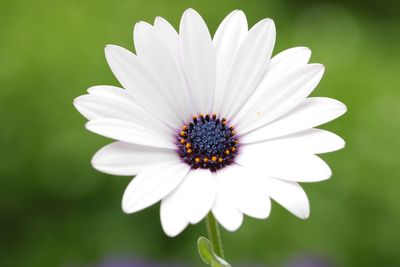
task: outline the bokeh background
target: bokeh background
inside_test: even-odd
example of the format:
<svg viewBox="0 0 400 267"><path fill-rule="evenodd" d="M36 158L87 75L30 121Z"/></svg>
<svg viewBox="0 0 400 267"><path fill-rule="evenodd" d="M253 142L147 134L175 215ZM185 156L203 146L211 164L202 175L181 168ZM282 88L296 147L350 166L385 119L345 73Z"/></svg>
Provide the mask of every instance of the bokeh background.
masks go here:
<svg viewBox="0 0 400 267"><path fill-rule="evenodd" d="M285 266L298 258L317 257L336 267L400 267L400 64L400 10L398 1L362 0L303 1L295 0L93 0L0 0L0 266L50 267L55 266L96 266L111 259L135 259L157 261L163 263L179 263L183 266L203 266L196 254L195 238L205 233L204 224L189 227L179 238L169 239L161 230L157 205L134 215L123 215L120 206L122 193L130 178L105 175L94 171L89 164L92 154L109 141L84 130L85 121L72 106L73 99L84 93L89 86L103 84L119 85L106 64L103 52L105 44L113 43L132 49L132 30L135 22L142 20L152 22L156 16L163 16L177 26L182 12L189 7L197 9L207 22L212 34L225 15L234 9L244 10L251 25L265 17L273 18L277 26L277 41L275 53L292 46L309 46L313 52L312 61L324 63L327 69L323 80L314 94L336 98L347 104L349 110L346 115L324 127L346 138L347 148L341 151L323 156L333 169L334 175L329 181L304 185L310 199L312 210L310 220L301 221L274 203L271 217L265 221L246 219L240 230L234 233L222 232L227 258L236 266L250 266L250 262L263 266Z"/></svg>

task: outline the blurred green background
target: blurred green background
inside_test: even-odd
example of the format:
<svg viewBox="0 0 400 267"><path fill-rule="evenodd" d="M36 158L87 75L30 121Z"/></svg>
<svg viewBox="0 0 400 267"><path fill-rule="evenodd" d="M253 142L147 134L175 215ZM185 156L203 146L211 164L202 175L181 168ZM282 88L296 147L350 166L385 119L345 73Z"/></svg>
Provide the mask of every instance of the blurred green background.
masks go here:
<svg viewBox="0 0 400 267"><path fill-rule="evenodd" d="M304 221L299 220L274 203L271 218L265 221L246 218L240 230L234 233L223 232L227 257L233 263L251 261L270 266L280 266L289 259L302 255L319 255L327 258L337 266L390 267L400 266L400 72L400 9L397 1L360 0L352 1L240 0L125 0L121 1L93 0L29 0L11 1L0 0L0 266L85 266L111 255L125 255L158 260L200 263L194 246L196 237L206 232L203 224L190 227L176 239L167 238L161 229L157 206L129 216L122 213L120 206L122 194L130 178L109 176L96 172L90 165L91 155L110 140L89 133L83 127L85 121L72 106L73 99L84 93L89 86L103 84L118 85L104 59L103 49L106 44L113 43L132 49L132 31L134 23L141 20L152 22L156 16L163 16L177 26L182 12L191 6L200 12L213 33L224 16L234 9L244 10L251 25L263 18L270 17L275 20L278 35L275 53L289 47L305 45L313 50L312 61L324 63L327 69L323 80L314 94L336 98L347 104L349 111L345 116L325 127L346 138L347 148L341 151L323 156L333 169L334 175L329 181L304 185L311 202L311 219Z"/></svg>

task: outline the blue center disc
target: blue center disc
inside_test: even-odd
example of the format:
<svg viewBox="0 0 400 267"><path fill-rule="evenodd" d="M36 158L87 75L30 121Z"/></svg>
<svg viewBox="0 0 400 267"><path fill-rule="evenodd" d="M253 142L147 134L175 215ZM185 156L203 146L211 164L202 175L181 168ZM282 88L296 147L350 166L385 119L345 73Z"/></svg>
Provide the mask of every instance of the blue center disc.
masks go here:
<svg viewBox="0 0 400 267"><path fill-rule="evenodd" d="M237 138L233 127L228 125L226 118L219 119L215 114L211 115L207 115L194 116L191 122L183 126L178 136L178 152L182 159L193 168L206 168L215 171L223 167L232 163L234 158L237 154L238 139Z"/></svg>

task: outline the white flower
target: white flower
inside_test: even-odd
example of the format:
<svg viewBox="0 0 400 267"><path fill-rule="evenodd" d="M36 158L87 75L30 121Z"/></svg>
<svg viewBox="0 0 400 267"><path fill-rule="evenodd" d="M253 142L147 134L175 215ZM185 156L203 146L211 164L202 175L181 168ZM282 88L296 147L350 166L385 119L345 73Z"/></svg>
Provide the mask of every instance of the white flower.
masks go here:
<svg viewBox="0 0 400 267"><path fill-rule="evenodd" d="M309 204L306 194L297 182L314 182L328 179L332 173L327 164L316 155L344 148L344 141L332 132L313 128L341 116L347 110L343 104L333 99L320 97L308 97L319 82L325 70L322 64L308 64L311 54L309 48L299 47L286 50L271 58L275 40L275 27L272 19L263 19L249 30L243 11L234 11L225 18L212 39L203 18L195 11L189 8L182 16L179 33L163 18L156 18L154 26L144 22L137 23L134 29L136 55L126 49L112 45L106 46L105 53L111 69L124 89L111 86L96 86L89 89L87 94L77 98L73 104L89 120L86 129L117 141L103 148L93 157L92 164L97 170L116 175L136 176L128 186L123 196L122 207L125 213L136 212L161 201L160 211L162 227L167 235L176 236L190 224L198 223L211 211L223 227L231 231L238 229L242 222L244 214L255 218L266 219L270 213L272 199L303 220L309 216Z"/></svg>

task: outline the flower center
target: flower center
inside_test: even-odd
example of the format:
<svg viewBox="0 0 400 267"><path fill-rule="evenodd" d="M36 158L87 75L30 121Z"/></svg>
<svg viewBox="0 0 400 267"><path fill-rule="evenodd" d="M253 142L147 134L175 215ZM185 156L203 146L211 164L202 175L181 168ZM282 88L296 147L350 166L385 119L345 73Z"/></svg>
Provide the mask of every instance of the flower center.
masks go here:
<svg viewBox="0 0 400 267"><path fill-rule="evenodd" d="M178 152L182 159L193 168L199 168L210 169L212 172L222 168L227 165L231 164L237 154L238 148L238 139L235 133L233 126L229 126L227 121L225 118L219 119L216 114L208 115L210 114L204 115L200 114L198 117L194 116L191 122L183 126L178 136Z"/></svg>

